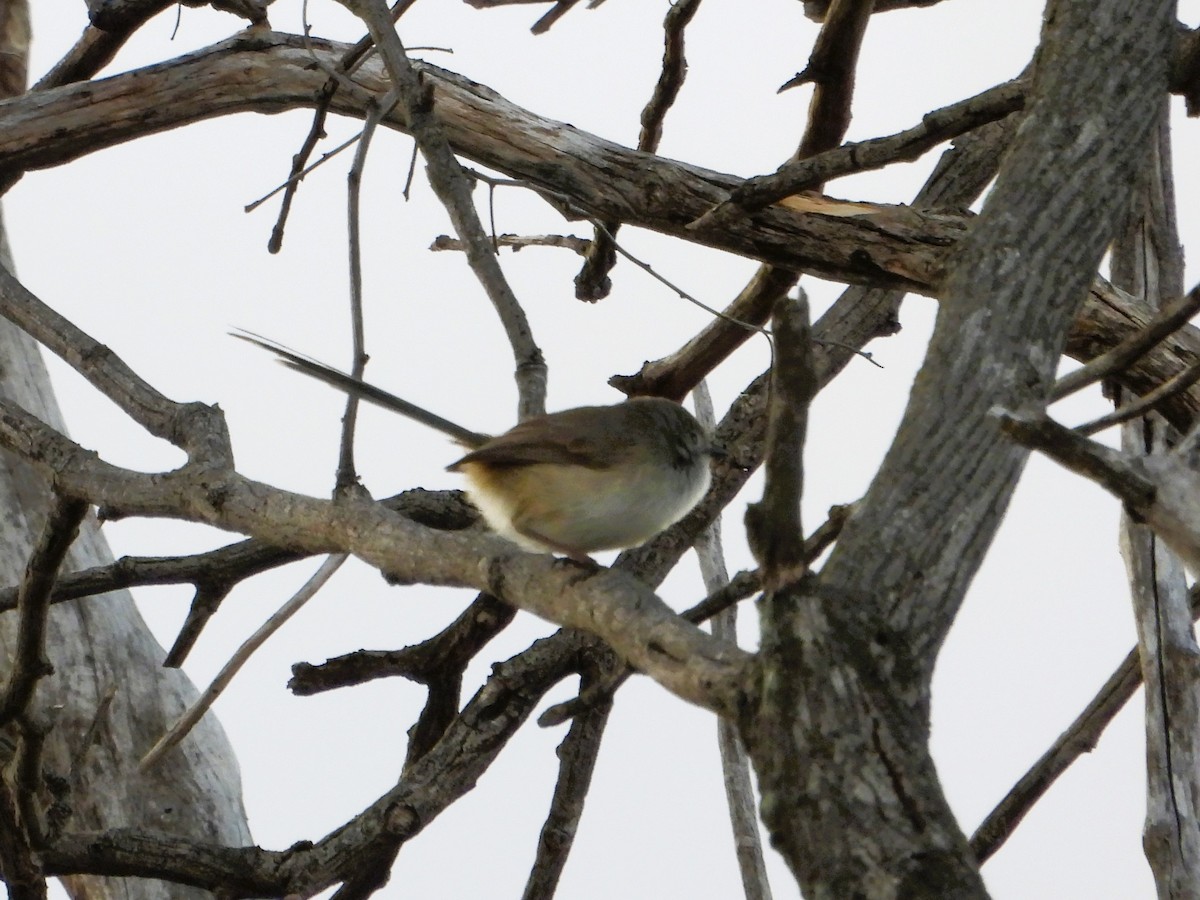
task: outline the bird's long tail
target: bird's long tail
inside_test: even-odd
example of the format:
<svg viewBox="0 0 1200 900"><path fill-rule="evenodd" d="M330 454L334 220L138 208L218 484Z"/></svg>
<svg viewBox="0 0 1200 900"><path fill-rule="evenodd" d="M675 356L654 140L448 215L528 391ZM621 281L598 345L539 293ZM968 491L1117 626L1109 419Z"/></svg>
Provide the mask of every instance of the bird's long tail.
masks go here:
<svg viewBox="0 0 1200 900"><path fill-rule="evenodd" d="M382 389L302 355L257 334L240 330L229 333L234 337L264 349L276 355L281 363L296 371L325 383L342 391L412 419L447 435L457 442L471 449L476 449L490 439L490 435L474 432L411 403Z"/></svg>

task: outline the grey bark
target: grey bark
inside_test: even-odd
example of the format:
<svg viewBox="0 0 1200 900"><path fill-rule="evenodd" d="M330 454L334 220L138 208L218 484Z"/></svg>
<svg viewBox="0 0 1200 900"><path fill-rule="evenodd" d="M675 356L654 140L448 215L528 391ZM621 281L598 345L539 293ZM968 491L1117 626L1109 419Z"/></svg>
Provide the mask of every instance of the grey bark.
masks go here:
<svg viewBox="0 0 1200 900"><path fill-rule="evenodd" d="M55 673L41 682L33 708L52 723L44 762L49 771L73 777L71 831L136 825L238 846L251 842L240 793L240 776L234 754L214 715L205 717L188 743L154 772L143 776L134 771L139 757L194 699L197 692L181 671L161 668L164 652L150 633L126 590L54 605L50 615L48 651ZM0 550L0 582L16 584L46 512L49 486L45 479L11 453L0 453ZM58 429L65 429L36 342L7 322L0 322L0 393ZM145 898L203 896L193 889L142 880L72 879L75 896ZM93 516L88 516L68 557L67 568L77 570L112 562L112 556ZM16 612L0 614L0 672L8 669ZM102 699L110 689L117 692L97 722ZM91 731L95 743L84 747L80 741Z"/></svg>
<svg viewBox="0 0 1200 900"><path fill-rule="evenodd" d="M214 716L202 721L191 741L156 771L143 776L134 771L140 755L194 698L196 692L182 671L162 668L163 651L150 633L127 591L117 591L87 599L56 604L48 616L46 653L55 671L40 680L29 707L33 718L50 727L43 751L43 771L68 779L70 818L64 824L72 830L94 830L136 825L168 833L236 845L249 843L250 836L241 800L239 771L230 745ZM48 510L51 486L32 466L5 450L0 455L0 584L17 584ZM0 395L66 433L36 341L6 321L0 321ZM149 880L74 876L63 880L74 897L149 900L208 896L206 892L180 885ZM113 561L94 516L88 516L68 554L64 570L80 570ZM5 680L13 656L17 611L0 614L0 685ZM13 261L0 223L0 262L12 272ZM0 734L0 749L14 747L15 734ZM27 51L27 32L23 48L6 41L9 51Z"/></svg>
<svg viewBox="0 0 1200 900"><path fill-rule="evenodd" d="M896 287L942 297L948 262L970 220L959 213L881 206L871 215L869 203L848 215L800 215L778 206L715 229L695 230L689 226L742 183L737 177L633 151L565 124L537 116L478 83L426 63L416 67L433 92L434 103L453 149L597 218L616 219L781 266L847 282ZM248 110L271 112L313 106L327 78L322 66L312 65L314 52L327 67L335 67L348 47L314 39L312 51L297 37L271 33L248 33L178 59L116 77L26 95L0 107L0 183L25 169L57 166L117 143L213 117ZM1088 360L1146 324L1152 313L1097 279L1066 344L1067 353L1078 359ZM1180 370L1180 360L1200 359L1200 336L1192 329L1181 331L1122 375L1122 383L1142 394ZM1169 420L1183 429L1200 411L1200 387L1192 387L1162 409ZM360 84L382 95L389 90L380 63L372 59L355 72ZM360 93L337 92L330 111L361 118L367 113ZM395 110L380 124L401 129L408 128L400 112Z"/></svg>
<svg viewBox="0 0 1200 900"><path fill-rule="evenodd" d="M1150 528L1133 520L1127 511L1121 520L1121 547L1129 575L1146 703L1147 808L1143 839L1160 900L1193 900L1200 897L1200 651L1193 632L1190 597L1183 562ZM1168 107L1162 103L1160 124L1150 143L1148 157L1126 226L1112 253L1113 283L1156 308L1183 291L1183 256L1176 229L1167 121ZM1122 449L1133 458L1168 452L1179 436L1159 416L1151 414L1122 428Z"/></svg>
<svg viewBox="0 0 1200 900"><path fill-rule="evenodd" d="M990 410L1044 404L1070 324L1115 230L1167 81L1166 61L1174 4L1066 0L1050 4L1027 115L980 218L958 248L945 288L937 326L898 434L858 513L852 518L819 577L802 581L772 597L774 627L763 637L762 706L742 723L763 792L763 817L810 900L848 897L986 897L975 863L942 794L928 749L929 685L938 650L1003 515L1028 453L1005 440Z"/></svg>

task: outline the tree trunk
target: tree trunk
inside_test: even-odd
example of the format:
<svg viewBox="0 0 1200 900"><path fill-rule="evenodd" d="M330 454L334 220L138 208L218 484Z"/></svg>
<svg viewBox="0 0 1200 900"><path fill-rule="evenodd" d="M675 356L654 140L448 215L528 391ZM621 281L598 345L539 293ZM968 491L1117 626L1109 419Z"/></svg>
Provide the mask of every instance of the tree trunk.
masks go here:
<svg viewBox="0 0 1200 900"><path fill-rule="evenodd" d="M70 831L87 831L134 825L234 846L251 842L241 799L240 776L232 749L214 716L208 714L181 748L145 775L136 772L138 759L195 697L196 691L181 671L161 668L164 652L146 626L126 590L52 606L46 633L46 653L55 671L40 680L28 711L49 728L43 755L44 773L65 777L69 783ZM29 465L8 452L0 453L0 584L18 584L48 510L51 486ZM65 430L38 347L28 335L0 319L0 393L64 434ZM6 95L24 90L28 44L28 10L23 1L0 3L0 86ZM177 898L210 896L206 891L149 880L75 877L65 880L72 896L91 898ZM89 514L63 566L66 571L107 564L113 559L95 518ZM13 655L18 613L0 614L0 685L6 680ZM0 226L0 262L12 272L13 264ZM0 752L17 740L14 734L0 734Z"/></svg>

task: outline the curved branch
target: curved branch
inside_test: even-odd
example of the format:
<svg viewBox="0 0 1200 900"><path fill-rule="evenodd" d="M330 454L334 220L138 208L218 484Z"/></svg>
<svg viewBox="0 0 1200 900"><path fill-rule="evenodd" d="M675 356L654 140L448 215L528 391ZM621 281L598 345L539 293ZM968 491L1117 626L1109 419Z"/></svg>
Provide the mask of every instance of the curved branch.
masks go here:
<svg viewBox="0 0 1200 900"><path fill-rule="evenodd" d="M796 212L777 205L719 228L690 229L687 225L730 194L743 179L634 151L518 107L483 85L428 64L415 67L431 87L439 117L453 150L521 180L554 201L602 220L617 220L832 280L938 294L949 258L969 226L969 217L942 211L934 213L899 207L861 205L872 212L841 216ZM0 104L0 173L55 166L126 140L243 110L270 113L313 106L326 78L298 37L268 32L243 34L181 58L104 80L33 93ZM1154 313L1097 280L1067 341L1066 353L1086 362L1150 321ZM1140 361L1121 380L1132 392L1143 393L1200 357L1200 335L1187 328ZM1193 389L1162 411L1184 432L1200 408L1200 389ZM379 61L371 60L356 75L364 86L385 94L387 87ZM361 119L366 112L361 99L337 93L332 110ZM347 45L313 41L315 53L336 66ZM382 124L404 130L403 114L395 110Z"/></svg>
<svg viewBox="0 0 1200 900"><path fill-rule="evenodd" d="M805 215L774 207L727 228L687 230L687 225L741 184L740 178L634 151L523 109L483 85L423 62L413 66L431 91L434 106L453 150L522 180L552 198L602 220L615 219L841 281L878 281L928 294L941 280L949 246L965 231L966 219L953 215L928 216L898 207L878 207L878 217L857 213L852 217ZM298 36L248 32L180 58L107 79L40 92L0 104L0 170L13 172L59 165L124 141L210 118L248 111L271 113L312 106L327 77ZM383 96L389 87L380 62L372 58L355 73L359 84ZM330 109L359 119L366 115L363 98L338 92ZM347 46L314 40L312 52L329 65L336 66ZM408 131L403 109L396 108L381 124Z"/></svg>
<svg viewBox="0 0 1200 900"><path fill-rule="evenodd" d="M52 477L62 491L132 514L183 518L258 537L278 546L310 552L351 552L399 582L476 588L558 624L599 635L633 666L646 673L683 698L732 718L739 706L749 654L718 641L695 626L682 620L645 585L620 571L575 567L544 554L521 553L511 544L490 534L435 533L375 503L326 501L284 491L247 479L233 471L189 466L166 474L146 475L107 464L15 406L0 401L0 443Z"/></svg>

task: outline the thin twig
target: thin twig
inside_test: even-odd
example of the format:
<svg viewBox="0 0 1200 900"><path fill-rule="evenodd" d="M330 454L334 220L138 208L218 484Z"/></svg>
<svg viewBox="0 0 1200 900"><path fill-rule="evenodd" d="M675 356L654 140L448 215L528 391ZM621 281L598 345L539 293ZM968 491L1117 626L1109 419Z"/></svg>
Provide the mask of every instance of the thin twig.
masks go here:
<svg viewBox="0 0 1200 900"><path fill-rule="evenodd" d="M549 247L558 247L568 249L580 255L585 255L592 244L591 240L571 235L548 234L544 235L528 235L503 234L495 236L495 243L500 247L511 247L515 253L526 247L542 246ZM462 241L447 235L438 235L428 248L432 251L461 251L466 247Z"/></svg>
<svg viewBox="0 0 1200 900"><path fill-rule="evenodd" d="M1089 436L1116 425L1124 423L1143 416L1178 394L1187 390L1200 379L1200 360L1175 375L1158 387L1107 414L1087 423L1077 426L1073 430L1081 435Z"/></svg>
<svg viewBox="0 0 1200 900"><path fill-rule="evenodd" d="M1050 401L1057 401L1087 386L1125 370L1163 340L1184 326L1200 309L1200 284L1186 294L1161 309L1146 327L1130 334L1113 348L1090 360L1084 365L1059 379L1050 392Z"/></svg>
<svg viewBox="0 0 1200 900"><path fill-rule="evenodd" d="M415 176L416 166L419 154L419 147L414 140L412 147L409 164L407 169L405 181L402 190L402 195L406 201L410 200L412 186Z"/></svg>
<svg viewBox="0 0 1200 900"><path fill-rule="evenodd" d="M367 360L363 311L362 253L361 242L361 181L372 137L379 122L390 110L397 99L389 94L387 107L372 107L366 118L353 163L347 177L348 244L350 289L349 293L352 342L352 365L350 377L362 381ZM336 479L336 490L340 492L350 489L358 481L354 459L354 436L360 397L354 393L347 393L345 411L343 415Z"/></svg>
<svg viewBox="0 0 1200 900"><path fill-rule="evenodd" d="M434 109L431 90L413 67L391 21L384 0L364 0L359 5L359 12L371 33L405 111L410 130L425 156L430 182L447 211L458 235L467 245L467 260L499 315L514 355L519 396L518 415L520 421L545 412L546 369L542 353L535 343L525 314L504 276L472 201L470 184L453 154Z"/></svg>
<svg viewBox="0 0 1200 900"><path fill-rule="evenodd" d="M771 894L762 847L749 760L734 723L721 719L717 721L718 740L724 785L737 858L746 900L770 900ZM720 519L716 519L696 542L695 548L705 588L711 593L728 586L729 579L722 549ZM706 381L701 381L692 393L697 419L704 427L711 430L716 424L711 397ZM712 617L711 628L713 636L737 643L737 606L731 606Z"/></svg>
<svg viewBox="0 0 1200 900"><path fill-rule="evenodd" d="M591 220L599 233L609 238L615 251L677 294L680 298L692 303L714 317L729 320L725 313L706 304L657 272L653 267L624 248L599 220ZM766 328L742 321L732 320L730 322L749 331L763 334L770 341L770 333Z"/></svg>
<svg viewBox="0 0 1200 900"><path fill-rule="evenodd" d="M179 743L212 705L240 669L260 646L309 601L348 558L348 554L333 554L326 558L315 574L266 622L249 638L243 643L197 700L168 730L143 757L138 767L139 771L147 771L167 752Z"/></svg>
<svg viewBox="0 0 1200 900"><path fill-rule="evenodd" d="M974 97L926 114L918 125L892 135L834 146L810 157L789 161L772 174L749 179L731 193L729 197L697 219L693 226L697 229L730 221L734 217L746 216L788 196L808 190L817 190L828 181L852 174L879 169L894 163L914 160L939 144L1024 108L1026 84L1020 80L1014 80L990 89Z"/></svg>
<svg viewBox="0 0 1200 900"><path fill-rule="evenodd" d="M1082 755L1094 749L1102 733L1136 691L1142 680L1137 651L1136 647L1129 651L1095 696L1070 725L1015 784L996 807L988 814L970 838L970 846L981 865L996 852L1012 834L1025 816L1063 772ZM1193 621L1200 613L1200 589L1193 585L1190 594Z"/></svg>
<svg viewBox="0 0 1200 900"><path fill-rule="evenodd" d="M278 253L282 247L283 234L293 201L300 183L307 174L361 138L361 132L332 151L325 153L317 163L308 166L308 161L318 142L325 136L324 127L329 107L341 81L345 78L356 91L359 85L346 77L368 59L374 44L368 35L361 39L345 53L318 95L312 123L300 150L293 155L289 177L278 188L246 207L246 212L250 212L280 191L285 192L268 245L269 252ZM393 22L397 20L416 0L399 0L392 9ZM307 7L305 4L304 23L305 44L311 49L307 20ZM323 70L330 72L329 67L322 65Z"/></svg>
<svg viewBox="0 0 1200 900"><path fill-rule="evenodd" d="M276 195L282 191L289 191L313 171L358 142L362 136L361 131L330 150L326 152L314 163L307 165L298 171L291 174L289 178L266 194L247 204L243 209L246 213L252 212ZM269 246L275 248L270 252L278 252L282 245L282 237L276 243L273 232L272 242ZM276 223L276 229L281 235L284 222L281 220ZM291 201L289 192L282 205L289 208ZM302 149L297 157L304 154L306 150ZM282 219L287 219L285 214Z"/></svg>
<svg viewBox="0 0 1200 900"><path fill-rule="evenodd" d="M663 23L664 50L660 74L649 100L643 109L640 117L641 127L637 147L640 151L652 153L656 151L661 140L664 119L677 97L686 77L687 69L684 36L685 30L697 11L701 0L679 0L669 7ZM611 289L609 274L616 261L613 237L621 227L619 221L611 220L604 223L603 229L598 228L582 268L575 278L575 294L577 299L594 302L607 296Z"/></svg>

